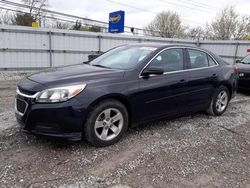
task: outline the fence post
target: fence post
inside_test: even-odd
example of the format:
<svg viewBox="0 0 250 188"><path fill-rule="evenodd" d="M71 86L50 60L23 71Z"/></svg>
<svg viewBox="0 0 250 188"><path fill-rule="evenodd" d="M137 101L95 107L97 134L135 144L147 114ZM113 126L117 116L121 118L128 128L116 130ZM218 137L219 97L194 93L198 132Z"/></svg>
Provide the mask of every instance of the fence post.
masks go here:
<svg viewBox="0 0 250 188"><path fill-rule="evenodd" d="M101 52L102 48L101 50L102 40L101 42L102 36L100 35L97 36L98 40L98 52L101 53Z"/></svg>
<svg viewBox="0 0 250 188"><path fill-rule="evenodd" d="M238 43L237 41L236 46L234 57L234 64L236 64L237 55L238 51L239 41Z"/></svg>
<svg viewBox="0 0 250 188"><path fill-rule="evenodd" d="M49 57L50 61L49 59L50 63L50 67L54 66L53 65L52 58L52 33L53 32L49 31Z"/></svg>
<svg viewBox="0 0 250 188"><path fill-rule="evenodd" d="M196 44L197 47L200 47L200 38L198 37Z"/></svg>

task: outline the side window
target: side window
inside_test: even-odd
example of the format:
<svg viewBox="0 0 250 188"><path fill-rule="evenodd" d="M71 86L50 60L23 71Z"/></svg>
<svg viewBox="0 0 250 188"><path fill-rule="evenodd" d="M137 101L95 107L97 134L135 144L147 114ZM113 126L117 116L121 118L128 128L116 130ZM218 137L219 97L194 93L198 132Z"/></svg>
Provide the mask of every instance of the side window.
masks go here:
<svg viewBox="0 0 250 188"><path fill-rule="evenodd" d="M183 50L181 49L169 49L167 50L166 50L161 53L156 57L152 60L149 66L152 67L160 67L164 69L164 72L170 72L182 70L184 69Z"/></svg>
<svg viewBox="0 0 250 188"><path fill-rule="evenodd" d="M196 50L194 50L188 49L188 53L190 58L191 69L194 68L199 68L208 67L209 65L207 54L203 52Z"/></svg>
<svg viewBox="0 0 250 188"><path fill-rule="evenodd" d="M217 65L215 61L208 55L207 54L208 58L209 66L212 66Z"/></svg>

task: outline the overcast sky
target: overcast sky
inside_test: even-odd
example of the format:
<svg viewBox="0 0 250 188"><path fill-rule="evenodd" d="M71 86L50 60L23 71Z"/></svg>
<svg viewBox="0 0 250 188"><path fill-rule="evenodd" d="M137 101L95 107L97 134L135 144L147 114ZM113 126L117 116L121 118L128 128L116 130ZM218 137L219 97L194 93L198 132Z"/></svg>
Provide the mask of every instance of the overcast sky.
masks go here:
<svg viewBox="0 0 250 188"><path fill-rule="evenodd" d="M50 5L49 9L85 17L99 20L108 22L108 13L114 11L121 10L125 10L125 25L135 27L143 27L150 23L158 12L165 10L169 10L177 12L180 16L184 24L187 24L193 26L198 26L196 25L204 26L206 22L210 22L221 9L227 6L234 6L239 13L245 14L249 14L250 0L49 0ZM121 4L126 4L130 6L127 6Z"/></svg>

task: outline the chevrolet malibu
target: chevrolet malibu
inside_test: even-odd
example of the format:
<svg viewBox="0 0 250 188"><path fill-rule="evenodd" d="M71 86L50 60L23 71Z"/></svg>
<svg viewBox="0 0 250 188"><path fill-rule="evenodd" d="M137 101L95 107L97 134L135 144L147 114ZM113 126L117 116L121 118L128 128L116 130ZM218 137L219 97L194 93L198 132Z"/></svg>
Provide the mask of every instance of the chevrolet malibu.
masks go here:
<svg viewBox="0 0 250 188"><path fill-rule="evenodd" d="M88 63L58 68L54 68L30 75L19 82L17 88L15 111L17 120L25 131L40 135L60 137L72 140L78 140L84 138L95 146L106 146L114 143L121 139L128 127L159 119L167 119L204 111L217 116L222 115L227 108L229 101L234 95L236 88L236 73L232 66L223 61L220 57L206 50L194 47L184 46L152 44L137 44L117 47L107 52Z"/></svg>

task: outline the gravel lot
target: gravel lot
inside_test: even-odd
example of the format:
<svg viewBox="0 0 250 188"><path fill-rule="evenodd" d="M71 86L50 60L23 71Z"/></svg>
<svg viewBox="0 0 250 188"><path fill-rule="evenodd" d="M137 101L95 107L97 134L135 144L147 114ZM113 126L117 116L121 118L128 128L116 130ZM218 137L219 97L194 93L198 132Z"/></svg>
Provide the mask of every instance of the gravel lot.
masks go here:
<svg viewBox="0 0 250 188"><path fill-rule="evenodd" d="M7 73L0 73L0 187L59 187L63 188L70 187L160 187L239 187L250 188L250 94L239 94L231 103L226 113L220 117L214 117L203 114L199 114L168 121L160 121L141 126L135 129L130 129L121 141L115 145L103 148L94 148L84 141L80 142L69 142L30 135L21 132L14 118L13 105L16 82L25 74L17 73L13 74Z"/></svg>

